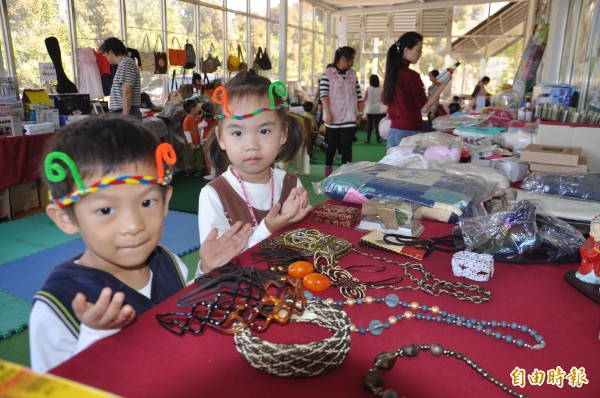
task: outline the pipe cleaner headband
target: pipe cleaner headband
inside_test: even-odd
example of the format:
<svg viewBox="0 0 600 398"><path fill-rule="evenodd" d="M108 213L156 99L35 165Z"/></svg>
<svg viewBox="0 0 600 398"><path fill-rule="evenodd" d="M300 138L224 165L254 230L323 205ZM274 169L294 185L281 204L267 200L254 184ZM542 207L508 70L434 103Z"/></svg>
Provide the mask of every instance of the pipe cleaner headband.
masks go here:
<svg viewBox="0 0 600 398"><path fill-rule="evenodd" d="M64 208L78 201L84 196L98 191L111 185L130 184L142 184L149 185L153 184L166 185L171 184L173 173L173 167L176 162L176 155L172 146L167 143L162 143L157 147L155 156L158 172L158 180L150 176L127 176L107 177L95 183L88 187L85 187L74 161L66 153L56 151L48 154L45 159L44 168L46 174L49 181L57 183L63 181L67 176L65 166L69 169L78 188L79 189L61 198L55 199L50 195L50 200L60 208ZM57 163L59 159L64 165Z"/></svg>
<svg viewBox="0 0 600 398"><path fill-rule="evenodd" d="M287 87L280 81L275 81L270 84L268 91L270 99L270 106L257 109L257 110L247 114L241 115L233 115L229 108L227 92L224 86L218 86L213 93L213 100L218 104L223 106L225 112L222 114L215 115L215 119L220 119L229 118L239 120L255 116L263 112L277 110L288 107L287 101L280 104L275 104L274 92L281 97L285 97L287 94Z"/></svg>

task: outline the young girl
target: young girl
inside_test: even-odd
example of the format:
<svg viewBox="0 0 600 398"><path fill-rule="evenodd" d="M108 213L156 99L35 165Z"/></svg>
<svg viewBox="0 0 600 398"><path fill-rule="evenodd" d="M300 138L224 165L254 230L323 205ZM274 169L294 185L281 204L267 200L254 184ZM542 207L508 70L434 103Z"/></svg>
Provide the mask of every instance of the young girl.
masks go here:
<svg viewBox="0 0 600 398"><path fill-rule="evenodd" d="M276 161L289 161L299 149L301 142L300 131L297 124L286 112L287 105L282 98L286 93L285 85L248 72L240 72L224 86L216 89L213 98L219 106L216 117L218 121L214 133L207 138L206 154L217 173L221 175L202 189L199 198L199 220L200 242L204 241L211 229L216 227L221 235L237 221L253 224L254 232L248 242L248 247L255 245L273 233L302 220L312 209L308 200L308 194L297 177L271 167Z"/></svg>

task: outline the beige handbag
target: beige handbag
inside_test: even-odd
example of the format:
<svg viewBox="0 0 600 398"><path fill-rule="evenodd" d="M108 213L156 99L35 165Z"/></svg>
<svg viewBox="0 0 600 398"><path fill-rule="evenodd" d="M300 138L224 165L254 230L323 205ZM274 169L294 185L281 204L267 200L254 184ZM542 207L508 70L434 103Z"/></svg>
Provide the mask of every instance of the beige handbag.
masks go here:
<svg viewBox="0 0 600 398"><path fill-rule="evenodd" d="M142 45L139 53L140 55L141 65L139 68L140 71L147 72L154 72L155 68L155 63L154 52L150 51L148 34L146 33L144 37Z"/></svg>

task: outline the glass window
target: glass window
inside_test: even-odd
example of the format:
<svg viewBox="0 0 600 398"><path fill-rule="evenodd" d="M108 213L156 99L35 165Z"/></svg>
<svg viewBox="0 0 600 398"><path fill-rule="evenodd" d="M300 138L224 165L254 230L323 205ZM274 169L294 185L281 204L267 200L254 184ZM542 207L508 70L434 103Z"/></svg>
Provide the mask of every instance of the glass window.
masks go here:
<svg viewBox="0 0 600 398"><path fill-rule="evenodd" d="M230 12L227 12L227 40L234 42L246 42L247 38L247 18L246 16Z"/></svg>
<svg viewBox="0 0 600 398"><path fill-rule="evenodd" d="M30 88L41 88L38 62L52 62L43 39L52 36L58 38L61 54L62 66L68 78L74 83L73 67L68 25L66 15L68 15L65 1L49 0L44 3L44 7L33 7L33 3L16 0L7 0L9 23L11 34L19 89Z"/></svg>
<svg viewBox="0 0 600 398"><path fill-rule="evenodd" d="M248 63L251 68L253 60L260 46L265 51L267 44L267 21L254 18L250 18L250 43L253 54L250 54L248 58Z"/></svg>
<svg viewBox="0 0 600 398"><path fill-rule="evenodd" d="M272 65L272 69L267 72L269 76L278 77L279 73L279 24L273 22L269 22L269 50L268 54Z"/></svg>
<svg viewBox="0 0 600 398"><path fill-rule="evenodd" d="M313 50L314 58L314 70L313 87L317 90L317 83L319 78L323 72L325 66L328 62L325 58L325 36L321 34L315 34L314 41L314 46Z"/></svg>
<svg viewBox="0 0 600 398"><path fill-rule="evenodd" d="M308 29L313 29L314 17L314 6L310 3L309 3L305 1L303 2L302 3L302 27Z"/></svg>
<svg viewBox="0 0 600 398"><path fill-rule="evenodd" d="M223 0L201 0L202 2L207 4L219 6L223 6Z"/></svg>
<svg viewBox="0 0 600 398"><path fill-rule="evenodd" d="M195 41L194 16L194 6L193 4L177 0L167 0L166 4L167 20L167 47L175 49L184 49L185 44L189 41L194 45ZM179 74L181 67L178 66L173 67L169 64L169 76L171 76L172 68L175 68Z"/></svg>
<svg viewBox="0 0 600 398"><path fill-rule="evenodd" d="M503 2L501 3L479 4L460 6L455 6L453 12L452 35L455 36L463 35L479 24L487 19L489 15L492 15L509 2Z"/></svg>
<svg viewBox="0 0 600 398"><path fill-rule="evenodd" d="M254 15L266 17L267 15L267 0L250 0L250 13Z"/></svg>
<svg viewBox="0 0 600 398"><path fill-rule="evenodd" d="M162 22L160 13L149 13L147 9L156 9L160 10L160 4L161 0L126 0L127 18L127 38L128 46L141 50L142 44L145 34L148 34L149 40L150 51L154 51L155 45L158 51L162 51L161 41L162 35ZM165 75L159 75L149 71L140 71L141 85L141 91L148 93L153 103L160 106L166 101L168 92L166 88ZM164 42L164 51L168 52L169 42ZM118 10L118 5L115 5L115 10ZM117 17L116 21L120 21Z"/></svg>
<svg viewBox="0 0 600 398"><path fill-rule="evenodd" d="M325 30L325 11L319 7L315 7L315 30L318 32L324 32Z"/></svg>
<svg viewBox="0 0 600 398"><path fill-rule="evenodd" d="M270 18L277 20L279 19L280 11L280 0L271 0L270 3Z"/></svg>
<svg viewBox="0 0 600 398"><path fill-rule="evenodd" d="M246 0L227 0L227 6L228 10L233 10L243 12L247 12L247 4Z"/></svg>
<svg viewBox="0 0 600 398"><path fill-rule="evenodd" d="M287 0L288 2L288 15L287 20L288 24L296 26L300 26L300 0Z"/></svg>
<svg viewBox="0 0 600 398"><path fill-rule="evenodd" d="M354 61L353 68L357 73L358 79L361 83L363 80L361 64L361 38L355 38L353 39L348 39L348 46L353 48L356 51Z"/></svg>
<svg viewBox="0 0 600 398"><path fill-rule="evenodd" d="M313 60L315 59L315 55L313 51L314 47L313 42L313 33L308 31L302 31L302 35L301 42L302 49L300 53L301 65L301 73L300 80L301 86L304 91L308 93L312 93Z"/></svg>
<svg viewBox="0 0 600 398"><path fill-rule="evenodd" d="M215 8L200 6L199 9L199 17L198 30L200 42L200 48L196 50L199 55L202 59L206 59L210 52L212 56L217 58L223 64L217 69L217 73L222 73L226 68L226 61L224 57L224 41L223 37L224 17L224 12Z"/></svg>
<svg viewBox="0 0 600 398"><path fill-rule="evenodd" d="M292 27L288 27L287 32L287 77L288 81L298 81L299 77L299 63L300 47L299 49L300 42L299 38L300 30Z"/></svg>
<svg viewBox="0 0 600 398"><path fill-rule="evenodd" d="M97 50L102 41L109 37L120 37L120 25L119 0L111 0L100 2L93 0L74 0L75 12L75 23L77 35L77 47L81 48L86 47L90 47ZM126 45L138 49L141 47L141 38L138 42L137 37L131 38Z"/></svg>

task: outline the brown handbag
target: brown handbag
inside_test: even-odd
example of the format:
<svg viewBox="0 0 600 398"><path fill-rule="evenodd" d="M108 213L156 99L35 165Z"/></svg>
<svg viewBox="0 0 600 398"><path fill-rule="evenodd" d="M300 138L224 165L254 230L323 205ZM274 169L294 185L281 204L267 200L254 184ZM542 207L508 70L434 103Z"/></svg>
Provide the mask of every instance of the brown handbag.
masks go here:
<svg viewBox="0 0 600 398"><path fill-rule="evenodd" d="M167 56L164 50L164 44L160 35L158 34L155 42L154 53L154 57L155 65L154 74L167 74ZM158 43L159 39L161 43L161 50L163 51L158 51Z"/></svg>
<svg viewBox="0 0 600 398"><path fill-rule="evenodd" d="M248 65L245 61L245 60L244 56L242 52L241 46L239 43L237 47L238 52L238 56L240 60L239 66L238 67L238 71L247 71L248 69Z"/></svg>

